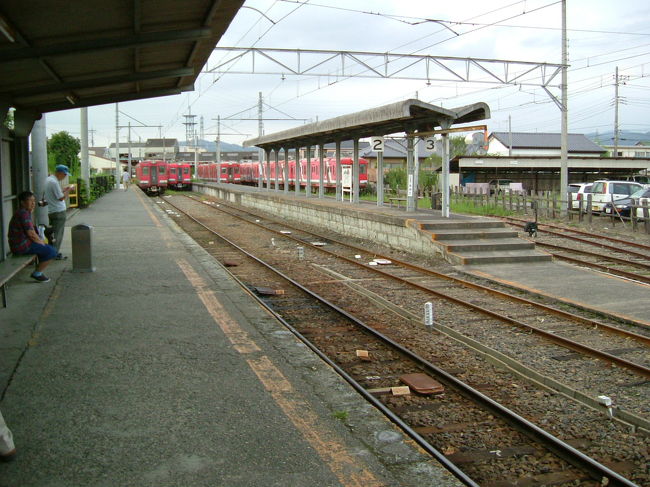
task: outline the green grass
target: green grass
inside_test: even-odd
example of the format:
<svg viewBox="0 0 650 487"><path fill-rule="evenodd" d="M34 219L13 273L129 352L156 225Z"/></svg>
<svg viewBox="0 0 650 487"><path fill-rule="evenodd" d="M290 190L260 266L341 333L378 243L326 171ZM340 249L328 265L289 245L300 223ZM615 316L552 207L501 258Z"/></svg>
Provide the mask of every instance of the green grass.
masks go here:
<svg viewBox="0 0 650 487"><path fill-rule="evenodd" d="M343 422L347 421L349 414L347 411L336 411L332 413L332 416L337 419L338 419Z"/></svg>
<svg viewBox="0 0 650 487"><path fill-rule="evenodd" d="M510 216L516 214L516 212L505 209L501 206L496 205L476 206L470 202L452 202L450 205L450 211L457 213L463 213L481 215Z"/></svg>

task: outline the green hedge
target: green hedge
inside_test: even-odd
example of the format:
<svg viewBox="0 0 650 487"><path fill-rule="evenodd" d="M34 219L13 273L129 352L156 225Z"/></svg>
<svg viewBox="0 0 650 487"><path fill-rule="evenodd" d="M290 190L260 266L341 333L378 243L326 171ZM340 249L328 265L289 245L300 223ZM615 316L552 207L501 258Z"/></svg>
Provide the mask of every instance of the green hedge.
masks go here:
<svg viewBox="0 0 650 487"><path fill-rule="evenodd" d="M82 207L86 207L104 194L112 190L115 186L115 177L112 175L103 175L91 176L90 181L90 190L87 188L83 179L77 179L77 182L79 194L79 205Z"/></svg>

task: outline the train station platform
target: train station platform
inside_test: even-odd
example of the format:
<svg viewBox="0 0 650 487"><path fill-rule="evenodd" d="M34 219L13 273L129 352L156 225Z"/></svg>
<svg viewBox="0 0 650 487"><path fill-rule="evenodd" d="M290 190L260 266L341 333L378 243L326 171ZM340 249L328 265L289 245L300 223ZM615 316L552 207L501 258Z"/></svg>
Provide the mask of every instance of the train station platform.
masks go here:
<svg viewBox="0 0 650 487"><path fill-rule="evenodd" d="M0 310L0 409L14 434L18 455L12 463L0 463L0 487L61 486L248 486L457 486L459 482L356 394L351 387L267 313L212 258L182 232L136 188L108 193L88 208L70 215L61 252L70 256L70 227L82 223L94 226L94 273L73 273L71 259L53 262L45 273L52 278L48 283L32 282L27 269L11 280L9 307Z"/></svg>

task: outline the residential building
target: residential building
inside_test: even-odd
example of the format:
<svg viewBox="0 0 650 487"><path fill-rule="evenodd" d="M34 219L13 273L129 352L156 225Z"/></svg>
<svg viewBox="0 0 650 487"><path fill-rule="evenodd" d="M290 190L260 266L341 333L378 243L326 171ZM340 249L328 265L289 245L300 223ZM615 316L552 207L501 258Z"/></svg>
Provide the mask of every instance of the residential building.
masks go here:
<svg viewBox="0 0 650 487"><path fill-rule="evenodd" d="M561 133L554 133L492 132L488 139L489 146L487 151L489 155L508 156L542 156L549 157L561 155ZM582 134L568 134L568 154L575 157L601 157L606 155L606 150Z"/></svg>

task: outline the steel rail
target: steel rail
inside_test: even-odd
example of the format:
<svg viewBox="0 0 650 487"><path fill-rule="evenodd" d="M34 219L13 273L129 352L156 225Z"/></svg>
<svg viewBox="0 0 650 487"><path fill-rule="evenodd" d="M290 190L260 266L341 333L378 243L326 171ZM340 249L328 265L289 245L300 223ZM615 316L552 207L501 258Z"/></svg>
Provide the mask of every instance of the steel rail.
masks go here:
<svg viewBox="0 0 650 487"><path fill-rule="evenodd" d="M604 331L634 339L650 346L650 337L645 336L574 314L566 311L505 292L493 289L486 286L421 267L395 258L373 253L373 255L388 259L399 265L434 277L448 280L460 285L488 293L513 301L532 306L558 316L592 327L600 328ZM365 269L384 274L394 279L400 280L412 286L428 292L436 293L443 297L448 297L436 291L413 282L386 273L376 268L372 268L355 260L331 252L321 247L312 247L318 250L336 256ZM299 229L285 223L264 217L268 220L276 224L316 236L320 239L327 240L368 254L368 250L361 247L310 231ZM225 213L271 232L304 244L304 241L254 222L247 220L240 216L229 213L220 208L219 209ZM633 322L634 325L645 329L650 329L647 325L641 322ZM259 216L238 208L236 210L254 216ZM471 306L476 306L460 300L460 304ZM222 206L231 207L227 204L219 203ZM449 299L457 299L450 296Z"/></svg>
<svg viewBox="0 0 650 487"><path fill-rule="evenodd" d="M165 201L169 204L198 224L253 260L257 262L296 287L341 315L409 358L435 375L441 380L454 388L463 396L488 409L534 441L538 441L550 450L603 485L637 487L634 483L542 429L536 425L453 376L429 362L390 338L366 324L354 316L287 276L279 270L248 252L172 203Z"/></svg>
<svg viewBox="0 0 650 487"><path fill-rule="evenodd" d="M646 259L650 259L650 255L627 250L621 250L621 248L570 235L562 232L556 232L548 230L541 230L546 233L602 248L615 251L620 253L624 252L631 255ZM605 236L584 232L576 231L576 233L594 238L606 240L638 248L650 250L650 246L645 245ZM496 216L494 217L506 221L510 220L509 224L523 228L526 221L509 217L502 217ZM546 224L538 223L538 226L548 226L561 229L563 227L551 226ZM519 223L513 223L516 222L523 222L523 224ZM568 231L574 231L572 230L568 230L562 229Z"/></svg>
<svg viewBox="0 0 650 487"><path fill-rule="evenodd" d="M650 285L650 277L626 271L621 270L605 265L582 260L576 258L563 255L559 253L549 252L556 258L587 267L590 267L633 280L645 283ZM636 265L635 263L621 259L606 257L599 254L572 249L550 244L535 242L537 246L553 249L559 252L573 252L583 255L587 255L595 257L602 257L607 260L611 260L615 262L631 265ZM650 265L646 266L650 269Z"/></svg>
<svg viewBox="0 0 650 487"><path fill-rule="evenodd" d="M551 248L562 251L577 253L610 261L644 269L650 270L650 264L646 264L641 262L636 262L613 256L609 256L604 254L576 249L568 247L563 247L559 245L550 244L536 241L535 244L544 247ZM646 259L650 260L650 255ZM619 253L624 251L618 250Z"/></svg>

